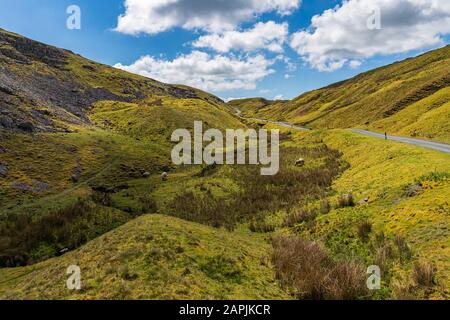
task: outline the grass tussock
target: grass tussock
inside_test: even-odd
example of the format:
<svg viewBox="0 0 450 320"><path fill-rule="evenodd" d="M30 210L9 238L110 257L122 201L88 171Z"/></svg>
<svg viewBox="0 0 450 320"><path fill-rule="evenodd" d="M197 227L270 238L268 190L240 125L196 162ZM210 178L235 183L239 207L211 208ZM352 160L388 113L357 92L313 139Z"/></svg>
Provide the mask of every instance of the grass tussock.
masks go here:
<svg viewBox="0 0 450 320"><path fill-rule="evenodd" d="M239 223L263 219L266 212L274 212L284 209L288 210L297 207L300 203L325 198L327 189L331 186L333 179L345 169L340 160L342 154L323 145L312 148L282 148L279 174L272 176L261 176L259 166L240 165L230 168L229 177L239 185L239 191L233 194L233 196L226 200L216 198L212 193L198 194L190 191L177 195L168 208L169 214L188 220L219 227L225 227L231 230ZM320 165L313 166L300 169L294 166L298 155L305 155L317 161ZM324 205L323 211L328 211L327 206Z"/></svg>
<svg viewBox="0 0 450 320"><path fill-rule="evenodd" d="M273 243L274 251L272 259L276 270L276 276L283 287L293 292L296 297L302 299L326 300L357 299L361 299L367 296L367 292L365 274L363 267L358 263L354 261L334 261L317 243L297 237L280 236L273 238Z"/></svg>
<svg viewBox="0 0 450 320"><path fill-rule="evenodd" d="M434 263L427 261L417 261L413 267L409 277L402 277L394 282L394 291L396 299L405 300L414 300L419 298L425 299L429 299L431 295L437 292L444 296L446 295L446 289L444 285L438 283L436 277L437 273L437 269Z"/></svg>
<svg viewBox="0 0 450 320"><path fill-rule="evenodd" d="M356 205L353 194L351 193L347 193L349 194L342 194L338 199L337 209L338 208L353 207Z"/></svg>
<svg viewBox="0 0 450 320"><path fill-rule="evenodd" d="M285 218L283 224L284 227L293 227L298 224L305 222L309 222L315 220L318 215L318 210L314 208L312 209L305 209L303 208L298 211L288 214Z"/></svg>
<svg viewBox="0 0 450 320"><path fill-rule="evenodd" d="M276 228L274 224L265 222L266 221L253 221L249 223L249 228L252 232L261 233L267 233L274 232Z"/></svg>
<svg viewBox="0 0 450 320"><path fill-rule="evenodd" d="M357 225L357 231L358 235L361 240L361 241L366 242L368 241L370 234L372 230L372 223L366 220Z"/></svg>
<svg viewBox="0 0 450 320"><path fill-rule="evenodd" d="M431 288L437 284L435 278L437 272L436 268L432 263L428 262L420 262L420 261L414 264L412 276L415 285L420 288L427 289Z"/></svg>

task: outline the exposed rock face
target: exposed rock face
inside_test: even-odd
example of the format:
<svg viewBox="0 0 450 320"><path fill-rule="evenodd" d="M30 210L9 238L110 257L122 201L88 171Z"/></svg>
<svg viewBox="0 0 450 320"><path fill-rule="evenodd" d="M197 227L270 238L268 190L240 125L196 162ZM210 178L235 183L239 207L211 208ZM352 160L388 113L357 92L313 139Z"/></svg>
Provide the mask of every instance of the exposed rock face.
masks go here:
<svg viewBox="0 0 450 320"><path fill-rule="evenodd" d="M71 123L77 124L88 123L86 113L94 103L101 100L130 101L130 98L119 96L103 88L93 87L77 78L66 69L71 52L50 46L0 30L0 81L0 128L11 130L19 130L24 132L43 131L58 131L52 120L56 118ZM46 111L38 110L30 111L31 107L37 106L46 108ZM94 66L89 69L95 71Z"/></svg>
<svg viewBox="0 0 450 320"><path fill-rule="evenodd" d="M29 132L34 130L24 130L20 126L21 123L32 123L36 131L56 131L52 118L58 118L68 122L77 124L88 123L86 115L87 112L95 102L103 100L126 101L130 101L130 99L118 96L103 88L91 88L74 81L62 80L51 76L38 73L34 73L26 77L16 74L12 71L4 70L0 69L0 86L5 90L0 90L0 105L1 109L0 124L3 128L10 129L18 129L24 131ZM22 107L25 105L32 106L41 106L47 108L47 110L31 110Z"/></svg>
<svg viewBox="0 0 450 320"><path fill-rule="evenodd" d="M82 169L80 165L78 164L73 171L71 178L72 182L78 182L80 180L82 172Z"/></svg>
<svg viewBox="0 0 450 320"><path fill-rule="evenodd" d="M95 102L101 101L138 102L152 95L180 98L200 99L214 103L223 103L219 98L189 87L164 84L148 78L131 77L128 73L87 60L69 51L46 45L0 29L0 129L13 130L25 132L45 132L66 131L68 127L63 124L74 124L79 125L90 124L87 114ZM23 127L24 123L32 124Z"/></svg>
<svg viewBox="0 0 450 320"><path fill-rule="evenodd" d="M46 183L41 181L37 181L32 185L30 190L35 193L40 193L46 191L50 188L49 184Z"/></svg>
<svg viewBox="0 0 450 320"><path fill-rule="evenodd" d="M10 45L0 47L0 54L17 61L18 63L29 64L34 60L44 63L53 67L61 67L65 64L69 52L67 51L50 46L22 37L18 37L10 33L1 32L0 35L0 42L7 43Z"/></svg>
<svg viewBox="0 0 450 320"><path fill-rule="evenodd" d="M18 129L19 129L25 132L30 132L30 133L35 131L35 127L34 127L33 123L29 122L22 122L24 123L20 123L17 125Z"/></svg>
<svg viewBox="0 0 450 320"><path fill-rule="evenodd" d="M15 181L11 186L16 189L24 191L30 191L34 193L41 193L48 190L50 188L49 184L46 183L41 181L36 181L31 185L25 182L19 181Z"/></svg>
<svg viewBox="0 0 450 320"><path fill-rule="evenodd" d="M0 129L11 129L13 126L13 122L12 120L9 116L5 115L0 115Z"/></svg>

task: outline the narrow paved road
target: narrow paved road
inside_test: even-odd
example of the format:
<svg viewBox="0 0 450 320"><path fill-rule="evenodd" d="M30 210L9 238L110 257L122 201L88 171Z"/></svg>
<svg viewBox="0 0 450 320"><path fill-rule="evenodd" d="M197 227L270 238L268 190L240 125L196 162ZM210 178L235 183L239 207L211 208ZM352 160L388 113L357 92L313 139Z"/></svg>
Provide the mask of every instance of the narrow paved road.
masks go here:
<svg viewBox="0 0 450 320"><path fill-rule="evenodd" d="M436 150L446 153L450 154L450 145L448 144L435 142L424 140L412 138L393 136L388 135L388 140L390 140L410 144ZM369 136L374 137L385 139L385 136L382 134L372 132L364 130L357 129L353 129L350 131L357 133Z"/></svg>
<svg viewBox="0 0 450 320"><path fill-rule="evenodd" d="M424 140L412 138L403 137L395 136L388 135L388 140L395 141L427 148L439 151L450 154L450 144L441 143ZM240 110L236 110L236 115L243 119L258 121L274 124L285 127L304 131L308 131L312 129L310 129L290 124L285 122L265 120L261 119L251 118L246 118L241 116ZM359 129L351 129L352 132L378 138L385 139L385 135L381 134Z"/></svg>

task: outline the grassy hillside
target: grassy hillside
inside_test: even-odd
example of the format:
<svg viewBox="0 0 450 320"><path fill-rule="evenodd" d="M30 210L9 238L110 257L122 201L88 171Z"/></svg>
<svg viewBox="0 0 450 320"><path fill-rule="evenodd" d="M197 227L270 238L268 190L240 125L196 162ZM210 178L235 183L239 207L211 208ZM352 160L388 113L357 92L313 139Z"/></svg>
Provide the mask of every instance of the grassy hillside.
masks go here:
<svg viewBox="0 0 450 320"><path fill-rule="evenodd" d="M196 89L184 86L168 85L88 60L68 51L43 44L0 29L0 99L3 107L0 122L0 128L19 131L35 132L72 131L71 125L90 125L87 115L93 104L100 101L111 101L135 103L151 100L157 104L157 97L170 97L176 99L193 99L214 105L222 105L222 101L216 97Z"/></svg>
<svg viewBox="0 0 450 320"><path fill-rule="evenodd" d="M260 236L250 235L244 232L237 234L165 216L153 215L145 215L93 241L79 249L62 257L52 259L26 268L0 269L0 299L7 299L153 299L289 299L288 295L281 290L274 279L269 257L270 245ZM67 291L65 284L67 279L66 270L71 265L78 265L81 269L83 291Z"/></svg>
<svg viewBox="0 0 450 320"><path fill-rule="evenodd" d="M347 132L339 131L324 134L324 141L331 146L344 151L344 157L350 164L351 168L335 181L334 187L341 194L352 191L356 201L368 197L368 203L351 208L345 208L331 213L326 217L320 219L314 237L325 237L327 246L341 253L350 253L353 249L346 241L356 244L358 240L345 239L345 234L355 233L355 226L351 226L351 220L360 223L366 219L374 226L365 245L369 253L369 262L384 265L388 271L386 280L390 280L390 287L398 298L413 297L448 297L450 282L449 244L450 206L450 159L449 155L392 142L363 137ZM438 280L435 288L414 288L412 270L418 261L426 262L436 267ZM408 253L408 248L398 248L400 257L385 257L387 248L399 246L398 239L403 239L412 251L412 257L410 261L400 255ZM383 245L375 244L382 233L385 238ZM366 152L369 145L371 152ZM389 241L394 242L386 245Z"/></svg>
<svg viewBox="0 0 450 320"><path fill-rule="evenodd" d="M220 99L196 89L165 84L92 62L65 50L44 45L5 31L0 31L0 266L0 299L389 299L394 298L437 299L448 298L450 281L449 223L450 155L393 142L364 137L341 129L328 129L303 132L281 128L280 171L276 176L260 176L260 166L242 165L236 166L200 165L175 167L170 159L172 130L179 128L192 129L194 120L203 121L205 128L277 127L252 120L243 122L233 113L239 108L246 117L281 119L321 128L361 126L401 134L444 140L448 138L448 47L425 55L367 73L345 82L309 93L289 102L246 99L224 104ZM82 291L71 291L66 288L66 270L71 264L81 267ZM378 264L382 270L382 290L368 291L366 268ZM161 172L168 172L168 181L161 179ZM304 165L295 164L300 157L304 159Z"/></svg>
<svg viewBox="0 0 450 320"><path fill-rule="evenodd" d="M128 202L127 197L148 187L159 211L183 218L179 220L162 215L144 215L70 253L27 267L0 270L0 294L5 298L149 298L153 299L170 298L285 298L289 297L332 298L402 298L440 299L448 297L449 277L448 227L450 220L449 194L450 178L449 155L392 142L365 137L341 130L301 133L283 129L283 160L281 176L262 178L250 167L201 168L173 173L167 184L157 178L129 180L129 188L112 195L113 203ZM365 268L373 264L382 266L382 290L367 292L356 283L365 283ZM75 293L65 289L65 270L72 263L82 268L85 289ZM276 240L272 250L269 239L274 235L299 237L305 241L313 241L306 253L301 245L289 252L290 240ZM294 272L282 262L283 257L309 262L317 271L313 274L301 269ZM337 272L344 278L337 278L340 290L329 289L317 295L318 286L329 285L319 276ZM416 275L422 265L432 270L431 283L419 282ZM326 255L327 263L317 266L308 258ZM293 164L299 155L306 159L306 168L296 168ZM334 149L342 150L342 156L320 146L322 141ZM313 283L295 282L298 276ZM252 179L241 179L251 175L258 178L252 183ZM328 178L323 180L329 174L334 174L334 182ZM342 201L352 194L352 202ZM284 289L276 285L274 274ZM369 145L373 153L365 152ZM185 220L200 222L201 226ZM231 230L213 228L223 226ZM331 262L334 269L326 269Z"/></svg>
<svg viewBox="0 0 450 320"><path fill-rule="evenodd" d="M260 115L267 116L267 112L270 110L275 110L281 105L287 101L273 101L262 98L247 98L245 99L241 99L233 100L227 103L228 106L232 108L232 110L239 110L242 114L242 116L247 117L253 117L258 118Z"/></svg>
<svg viewBox="0 0 450 320"><path fill-rule="evenodd" d="M156 211L155 201L151 196L154 178L166 171L174 172L170 157L172 145L170 137L173 130L179 128L192 129L194 120L203 121L206 128L211 127L222 129L245 127L229 111L222 101L214 96L193 88L165 84L90 61L68 51L45 45L6 31L0 31L0 102L2 106L0 123L0 266L13 266L31 263L57 255L64 248L74 249L81 245L143 213ZM140 181L140 185L134 188L135 181Z"/></svg>
<svg viewBox="0 0 450 320"><path fill-rule="evenodd" d="M308 133L300 132L290 132L294 144L301 145L309 145L322 141L332 148L342 151L344 159L350 167L335 180L325 203L310 203L293 211L282 212L276 233L291 234L320 243L334 259L355 259L365 266L378 265L382 268L383 290L372 292L373 298L424 299L441 299L449 297L450 275L449 229L450 221L450 156L446 154L393 142L362 136L343 130L325 130ZM427 269L430 281L426 283L420 281L418 274L423 275ZM286 134L291 130L283 129Z"/></svg>
<svg viewBox="0 0 450 320"><path fill-rule="evenodd" d="M288 121L312 128L363 128L371 130L419 137L423 138L450 142L449 101L448 91L450 86L450 45L440 49L426 53L420 56L370 71L359 75L349 80L338 83L325 88L306 93L288 102L274 105L269 102L262 105L258 103L259 99L253 102L249 100L230 102L234 107L241 105L251 111L247 115L257 114L261 117ZM259 106L256 108L247 108L251 104Z"/></svg>

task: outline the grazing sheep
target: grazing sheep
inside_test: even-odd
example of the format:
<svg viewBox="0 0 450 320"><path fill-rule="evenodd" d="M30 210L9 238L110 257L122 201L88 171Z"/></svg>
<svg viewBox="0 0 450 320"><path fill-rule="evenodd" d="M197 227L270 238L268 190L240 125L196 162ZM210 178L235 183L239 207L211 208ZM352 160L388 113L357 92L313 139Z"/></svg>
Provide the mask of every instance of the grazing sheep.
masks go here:
<svg viewBox="0 0 450 320"><path fill-rule="evenodd" d="M151 174L149 172L145 172L141 175L145 178L149 178Z"/></svg>
<svg viewBox="0 0 450 320"><path fill-rule="evenodd" d="M167 181L168 179L168 173L167 172L163 172L161 175L162 182L163 181Z"/></svg>
<svg viewBox="0 0 450 320"><path fill-rule="evenodd" d="M300 166L300 167L305 165L305 160L303 158L299 158L301 159L298 159L295 163L296 166Z"/></svg>

